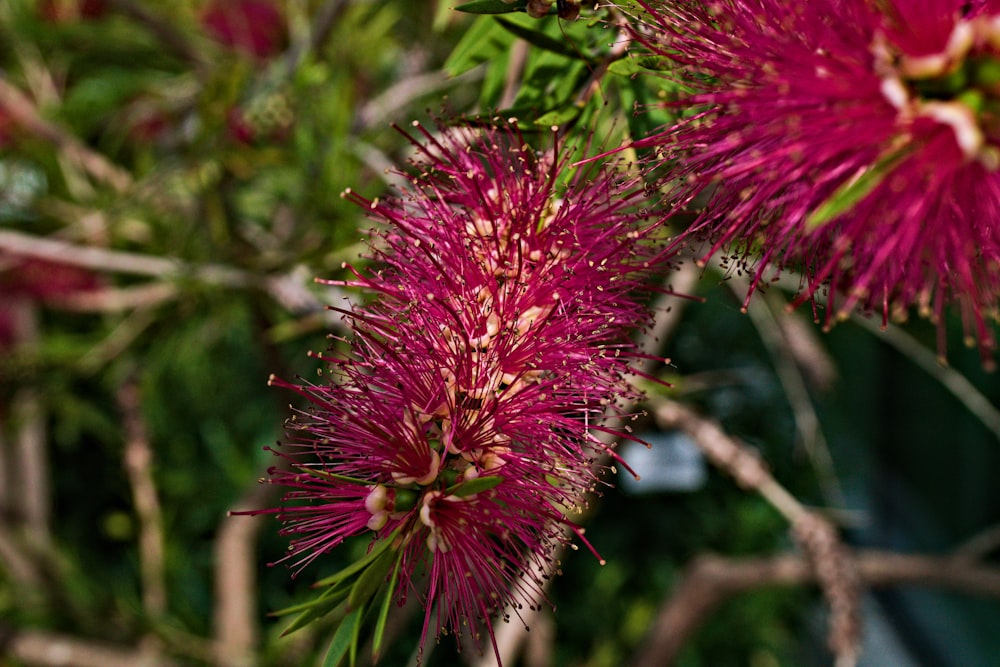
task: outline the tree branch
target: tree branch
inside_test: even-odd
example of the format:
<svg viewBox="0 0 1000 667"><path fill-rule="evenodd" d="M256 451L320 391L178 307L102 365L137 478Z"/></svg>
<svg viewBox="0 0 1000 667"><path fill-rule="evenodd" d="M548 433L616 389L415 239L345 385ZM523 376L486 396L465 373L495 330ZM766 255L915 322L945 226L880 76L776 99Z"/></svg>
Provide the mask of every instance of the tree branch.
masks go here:
<svg viewBox="0 0 1000 667"><path fill-rule="evenodd" d="M5 655L16 661L37 667L179 667L177 663L158 654L149 652L142 648L126 648L110 644L77 638L66 635L32 630L13 630L0 626L0 639L6 637L6 641L0 646Z"/></svg>
<svg viewBox="0 0 1000 667"><path fill-rule="evenodd" d="M792 524L793 533L811 563L830 608L828 642L836 658L837 667L851 667L856 664L860 646L860 582L850 553L840 541L835 529L828 520L804 507L798 500L776 481L756 452L724 432L718 424L697 414L691 409L673 401L660 401L655 413L660 426L681 429L688 433L712 463L733 477L741 487L758 492Z"/></svg>
<svg viewBox="0 0 1000 667"><path fill-rule="evenodd" d="M662 667L672 664L685 644L716 609L727 600L739 594L766 586L797 586L817 583L815 570L805 557L792 553L767 558L747 559L731 559L713 555L700 556L689 567L683 580L663 606L630 667ZM902 554L873 550L857 551L852 557L863 586L875 588L908 585L939 588L972 595L1000 598L1000 567L964 562L956 565L956 558Z"/></svg>
<svg viewBox="0 0 1000 667"><path fill-rule="evenodd" d="M136 513L139 524L139 556L142 585L142 599L145 612L152 620L161 616L167 611L167 594L165 578L165 555L163 525L159 499L152 472L153 454L145 421L141 412L141 400L136 380L130 376L118 390L118 403L122 414L125 436L124 464L131 489Z"/></svg>
<svg viewBox="0 0 1000 667"><path fill-rule="evenodd" d="M35 105L25 94L0 74L0 107L6 111L12 121L30 133L54 145L56 149L97 180L111 186L115 190L121 192L127 190L132 184L132 178L129 173L111 162L108 158L90 149L71 133L42 117Z"/></svg>

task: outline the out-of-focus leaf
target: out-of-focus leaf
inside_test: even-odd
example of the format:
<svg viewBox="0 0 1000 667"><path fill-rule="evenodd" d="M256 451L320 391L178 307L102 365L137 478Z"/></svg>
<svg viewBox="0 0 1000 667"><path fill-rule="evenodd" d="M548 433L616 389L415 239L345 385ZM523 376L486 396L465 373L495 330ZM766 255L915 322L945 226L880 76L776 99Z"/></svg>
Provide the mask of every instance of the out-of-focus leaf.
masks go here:
<svg viewBox="0 0 1000 667"><path fill-rule="evenodd" d="M346 586L337 586L329 589L309 602L294 606L273 614L274 615L282 615L299 612L298 616L282 631L282 636L287 636L309 625L315 621L339 609L341 614L345 612L347 608L345 600L349 592Z"/></svg>
<svg viewBox="0 0 1000 667"><path fill-rule="evenodd" d="M581 107L574 105L568 107L551 111L541 115L534 120L534 123L539 126L561 126L575 120L580 116L582 109Z"/></svg>
<svg viewBox="0 0 1000 667"><path fill-rule="evenodd" d="M456 76L465 72L480 64L489 60L508 48L513 42L513 36L505 31L492 18L483 16L474 21L455 47L444 63L443 68L451 76Z"/></svg>
<svg viewBox="0 0 1000 667"><path fill-rule="evenodd" d="M527 4L527 0L515 0L514 2L508 3L501 0L475 0L456 6L454 9L458 11L477 14L503 14L524 11Z"/></svg>
<svg viewBox="0 0 1000 667"><path fill-rule="evenodd" d="M537 29L532 29L499 17L494 20L506 30L518 37L541 49L552 52L570 59L577 59L582 57L580 52L574 49L566 43L552 37Z"/></svg>

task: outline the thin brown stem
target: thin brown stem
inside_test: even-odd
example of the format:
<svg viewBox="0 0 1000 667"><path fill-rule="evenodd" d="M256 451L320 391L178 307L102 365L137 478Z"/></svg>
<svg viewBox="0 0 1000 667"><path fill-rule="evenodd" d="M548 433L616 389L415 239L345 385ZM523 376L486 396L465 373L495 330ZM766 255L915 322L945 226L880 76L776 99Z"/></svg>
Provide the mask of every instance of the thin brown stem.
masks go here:
<svg viewBox="0 0 1000 667"><path fill-rule="evenodd" d="M118 192L127 190L132 184L132 177L128 172L115 165L107 158L89 148L70 132L42 117L35 105L23 92L0 74L0 109L5 110L10 120L32 135L49 142L72 163L97 180L108 185Z"/></svg>
<svg viewBox="0 0 1000 667"><path fill-rule="evenodd" d="M177 663L162 656L151 653L143 647L136 648L126 647L48 632L31 630L10 630L0 626L0 635L8 637L4 647L5 655L18 663L40 667L178 667Z"/></svg>
<svg viewBox="0 0 1000 667"><path fill-rule="evenodd" d="M756 452L723 431L719 425L676 402L660 401L654 410L661 427L682 429L692 438L711 462L732 477L743 488L758 492L791 523L796 538L813 567L830 609L828 640L839 666L851 666L857 663L860 644L860 584L853 559L828 520L805 507L774 478Z"/></svg>
<svg viewBox="0 0 1000 667"><path fill-rule="evenodd" d="M167 594L165 574L165 555L163 522L159 498L153 475L153 452L142 411L140 391L136 379L128 378L118 390L118 402L122 415L125 435L124 464L132 493L133 501L139 525L139 555L142 584L142 597L144 610L149 617L154 619L162 616L167 611Z"/></svg>
<svg viewBox="0 0 1000 667"><path fill-rule="evenodd" d="M682 581L662 607L644 642L631 663L631 667L665 667L672 664L683 647L718 607L731 598L742 593L770 586L798 586L817 583L816 571L809 560L801 555L785 554L766 558L746 559L731 559L713 555L702 556L691 563ZM956 567L954 557L900 554L891 552L862 550L851 556L863 585L871 588L911 585L949 590L970 595L1000 598L1000 568L969 562Z"/></svg>

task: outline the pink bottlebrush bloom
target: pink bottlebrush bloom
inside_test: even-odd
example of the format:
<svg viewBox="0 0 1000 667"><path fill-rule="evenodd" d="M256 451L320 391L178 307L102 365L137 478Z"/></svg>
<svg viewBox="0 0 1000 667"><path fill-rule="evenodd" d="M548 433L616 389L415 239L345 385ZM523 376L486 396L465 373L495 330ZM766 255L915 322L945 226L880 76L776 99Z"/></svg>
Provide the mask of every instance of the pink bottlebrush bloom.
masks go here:
<svg viewBox="0 0 1000 667"><path fill-rule="evenodd" d="M639 145L657 146L673 165L674 200L683 204L704 192L709 202L689 232L711 244L704 258L725 247L751 268L753 289L768 281L767 272L791 267L802 271L806 285L797 303L813 298L821 287L829 287L826 324L857 307L900 317L913 305L939 322L946 303L955 301L962 314L970 343L977 339L986 363L995 345L991 319L995 320L1000 273L1000 2L961 2L957 0L811 0L805 3L776 0L720 0L714 2L639 0L645 11L633 34L648 49L675 62L688 96L677 104L693 114ZM943 325L938 345L944 353Z"/></svg>
<svg viewBox="0 0 1000 667"><path fill-rule="evenodd" d="M416 590L426 610L424 632L470 634L479 644L481 627L493 638L491 619L511 603L530 603L541 597L543 573L555 547L577 530L565 515L579 510L599 480L595 464L604 447L593 433L608 416L621 416L621 402L636 395L626 378L638 353L629 336L647 322L645 279L655 249L633 206L641 184L590 169L561 187L556 180L569 166L555 151L536 153L513 127L489 130L449 129L438 138L420 128L412 187L387 201L372 201L347 193L386 225L373 241L373 268L344 283L375 295L373 303L343 311L353 331L348 355L332 358L328 383L296 385L274 381L307 397L312 406L288 423L293 438L280 453L290 467L273 469L270 482L292 488L276 513L293 539L287 558L300 567L352 536L370 534L379 544L390 540L400 600Z"/></svg>

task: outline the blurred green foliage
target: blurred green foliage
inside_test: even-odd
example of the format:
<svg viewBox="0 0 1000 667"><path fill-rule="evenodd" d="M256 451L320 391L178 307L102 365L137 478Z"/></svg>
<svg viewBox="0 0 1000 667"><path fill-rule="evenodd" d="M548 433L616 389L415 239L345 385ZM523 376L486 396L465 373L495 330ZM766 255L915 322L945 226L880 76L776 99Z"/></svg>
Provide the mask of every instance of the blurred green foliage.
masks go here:
<svg viewBox="0 0 1000 667"><path fill-rule="evenodd" d="M274 459L264 448L279 439L292 397L266 387L268 375L314 377L319 364L307 351L322 351L341 324L322 307L342 304L340 291L313 285L312 277L337 278L343 261L359 262L366 216L339 196L348 186L370 198L384 193L397 177L385 170L406 161L408 141L389 125L461 114L518 118L524 134L544 142L557 124L581 156L657 130L671 117L650 105L676 95L676 84L655 75L662 63L629 57L606 12L585 11L579 21L464 15L435 0L265 0L278 19L234 18L243 38L267 26L259 54L212 25L209 0L6 0L0 7L0 234L0 277L24 251L46 268L65 260L96 284L45 295L39 285L0 285L0 443L0 547L0 639L39 630L135 647L145 639L179 664L320 665L333 629L322 621L300 636L279 639L283 624L265 615L307 598L309 584L364 553L364 542L350 545L292 579L285 566L268 567L286 548L273 519L257 518L255 607L247 614L261 629L248 663L221 657L216 647L217 579L227 566L215 552L228 511L246 499L274 504L275 496L255 483ZM550 590L556 612L553 665L603 667L625 664L688 562L698 554L766 555L789 547L786 524L768 505L715 472L697 493L630 496L609 488L588 519L588 536L609 563L602 567L585 552L569 556ZM968 478L944 475L959 455L936 444L962 440L966 473L980 490L998 468L997 442L955 400L904 358L847 324L828 338L842 375L834 392L814 396L845 487L865 491L881 459L932 509L927 522L942 529L919 546L942 549L999 518L1000 496L955 492ZM708 302L687 305L685 319L663 352L676 360L676 395L697 406L762 451L780 481L807 503L825 504L817 469L801 454L793 415L769 351L718 276L709 273L699 290ZM687 647L678 665L800 665L805 612L817 605L813 592L764 590L738 598L721 609ZM142 521L126 459L129 420L141 424L149 440L163 539L166 606L152 614L144 596ZM418 641L420 614L402 615L382 664L406 665ZM994 397L1000 387L960 352L953 361ZM454 665L454 647L447 637L424 661L429 665ZM122 407L124 387L135 387L142 399L137 412ZM24 446L46 454L28 473ZM27 555L27 571L13 566L12 552ZM28 498L52 505L33 515Z"/></svg>

